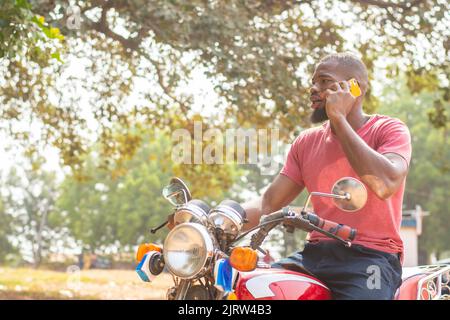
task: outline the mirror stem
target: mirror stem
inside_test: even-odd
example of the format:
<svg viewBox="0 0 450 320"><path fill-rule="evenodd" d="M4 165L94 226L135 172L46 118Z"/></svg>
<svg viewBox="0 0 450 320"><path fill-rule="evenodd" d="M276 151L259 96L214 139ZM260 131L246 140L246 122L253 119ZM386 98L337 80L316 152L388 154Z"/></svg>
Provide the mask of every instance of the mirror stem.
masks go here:
<svg viewBox="0 0 450 320"><path fill-rule="evenodd" d="M325 193L317 192L311 192L311 196L317 196L328 197L338 199L346 200L350 200L351 198L350 194L346 192L342 195L334 194Z"/></svg>
<svg viewBox="0 0 450 320"><path fill-rule="evenodd" d="M308 206L311 198L313 196L319 196L332 198L344 200L350 200L351 198L351 197L350 193L346 192L342 195L326 193L318 192L311 192L308 197L304 205L302 212L304 212Z"/></svg>
<svg viewBox="0 0 450 320"><path fill-rule="evenodd" d="M149 231L153 234L157 232L157 231L163 227L168 224L169 221L168 220L166 221L162 224L159 226L155 228L153 228Z"/></svg>
<svg viewBox="0 0 450 320"><path fill-rule="evenodd" d="M305 212L309 204L312 194L311 192L308 196L306 201L302 210L302 213Z"/></svg>

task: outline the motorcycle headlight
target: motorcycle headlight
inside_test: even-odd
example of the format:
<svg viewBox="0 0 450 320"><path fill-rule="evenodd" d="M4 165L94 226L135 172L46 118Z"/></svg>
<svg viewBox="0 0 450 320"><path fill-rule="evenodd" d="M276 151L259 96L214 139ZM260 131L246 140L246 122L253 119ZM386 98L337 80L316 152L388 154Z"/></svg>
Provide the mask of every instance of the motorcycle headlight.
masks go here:
<svg viewBox="0 0 450 320"><path fill-rule="evenodd" d="M179 224L189 222L197 223L206 224L208 220L208 213L210 209L208 205L204 202L200 200L194 199L183 205L178 208L174 215L174 221L176 225Z"/></svg>
<svg viewBox="0 0 450 320"><path fill-rule="evenodd" d="M170 272L176 276L187 279L195 277L198 274L208 265L214 253L214 244L206 228L202 225L195 223L183 223L171 230L164 243L164 251L163 249L164 260Z"/></svg>
<svg viewBox="0 0 450 320"><path fill-rule="evenodd" d="M228 238L234 239L238 235L242 228L244 220L246 216L245 210L235 201L231 200L224 200L216 207L210 212L209 219L212 223L216 229L220 229L226 234Z"/></svg>

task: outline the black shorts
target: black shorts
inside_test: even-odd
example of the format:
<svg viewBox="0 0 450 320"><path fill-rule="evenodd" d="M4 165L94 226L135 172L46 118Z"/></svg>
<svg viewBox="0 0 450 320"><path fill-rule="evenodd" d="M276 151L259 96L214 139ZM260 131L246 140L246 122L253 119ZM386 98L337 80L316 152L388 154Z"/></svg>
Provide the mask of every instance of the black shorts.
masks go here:
<svg viewBox="0 0 450 320"><path fill-rule="evenodd" d="M271 265L272 267L279 268L283 268L288 266L297 265L305 268L330 288L334 299L385 300L389 300L393 299L397 289L401 284L402 269L398 255L367 248L360 245L352 245L350 248L341 243L334 241L323 241L316 243L308 243L302 252L298 252L291 256L280 260Z"/></svg>

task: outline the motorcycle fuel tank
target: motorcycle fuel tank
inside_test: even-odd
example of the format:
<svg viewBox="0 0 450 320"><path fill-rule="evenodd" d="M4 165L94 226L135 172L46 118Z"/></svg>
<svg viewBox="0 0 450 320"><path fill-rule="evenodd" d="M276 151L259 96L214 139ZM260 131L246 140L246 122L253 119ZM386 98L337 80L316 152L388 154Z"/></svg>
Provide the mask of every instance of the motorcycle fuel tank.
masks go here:
<svg viewBox="0 0 450 320"><path fill-rule="evenodd" d="M324 300L331 299L331 294L329 289L322 282L315 278L305 274L293 271L282 269L269 268L267 269L258 268L251 272L240 272L238 281L236 285L235 292L239 300Z"/></svg>

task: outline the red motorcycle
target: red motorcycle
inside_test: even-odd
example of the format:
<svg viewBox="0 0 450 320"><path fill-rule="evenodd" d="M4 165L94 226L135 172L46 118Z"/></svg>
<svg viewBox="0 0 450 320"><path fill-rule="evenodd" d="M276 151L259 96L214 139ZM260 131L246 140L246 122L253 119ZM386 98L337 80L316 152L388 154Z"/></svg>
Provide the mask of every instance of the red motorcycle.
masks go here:
<svg viewBox="0 0 450 320"><path fill-rule="evenodd" d="M242 234L241 229L246 220L245 210L234 200L225 200L212 209L203 201L191 198L189 190L183 181L177 178L172 178L169 185L163 189L163 196L175 206L173 218L175 226L166 237L163 247L155 244L143 244L139 246L136 257L138 264L135 270L143 281L149 282L166 269L173 277L175 285L168 290L167 299L172 300L319 300L331 299L330 289L301 265L296 264L283 269L273 268L259 260L257 250L266 253L261 247L264 240L272 229L281 224L291 233L297 228L308 232L317 231L348 246L355 237L357 230L345 225L322 219L312 212L307 211L308 205L312 196L333 198L335 205L346 211L356 211L362 208L367 200L367 190L361 182L351 177L345 177L335 183L330 193L312 192L303 207L286 207L281 210L262 217L259 225ZM394 298L399 300L450 299L450 264L442 264L403 269L403 282ZM251 233L250 243L247 247L235 244ZM167 221L150 232L154 233L167 224Z"/></svg>

